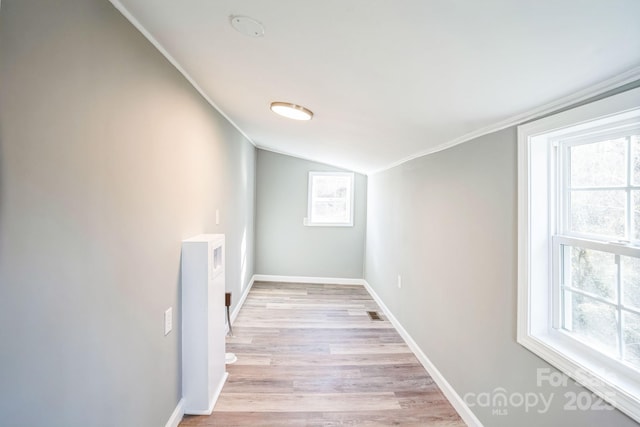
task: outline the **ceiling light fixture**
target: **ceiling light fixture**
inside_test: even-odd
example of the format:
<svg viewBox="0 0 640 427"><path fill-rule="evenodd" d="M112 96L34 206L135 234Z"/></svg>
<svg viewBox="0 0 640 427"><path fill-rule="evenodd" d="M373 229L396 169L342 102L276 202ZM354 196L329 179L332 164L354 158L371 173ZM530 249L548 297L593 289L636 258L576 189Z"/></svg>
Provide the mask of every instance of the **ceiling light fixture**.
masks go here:
<svg viewBox="0 0 640 427"><path fill-rule="evenodd" d="M281 116L292 119L297 120L311 120L313 116L313 112L306 108L302 106L296 104L284 102L271 102L270 108L273 112Z"/></svg>

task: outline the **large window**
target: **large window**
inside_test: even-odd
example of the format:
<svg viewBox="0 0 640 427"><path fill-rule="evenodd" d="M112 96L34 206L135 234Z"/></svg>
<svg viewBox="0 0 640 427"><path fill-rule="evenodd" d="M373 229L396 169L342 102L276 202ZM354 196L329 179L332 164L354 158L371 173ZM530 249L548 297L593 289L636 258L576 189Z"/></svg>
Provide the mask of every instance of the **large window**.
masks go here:
<svg viewBox="0 0 640 427"><path fill-rule="evenodd" d="M353 201L354 174L341 172L309 172L308 216L306 221L306 225L313 226L353 226Z"/></svg>
<svg viewBox="0 0 640 427"><path fill-rule="evenodd" d="M640 224L640 123L631 121L628 126L617 126L612 123L605 128L610 132L582 131L570 137L560 138L558 144L562 176L561 201L562 222L554 238L561 273L558 277L562 300L561 309L562 329L600 351L636 367L640 367L640 259L633 256L635 251L625 246L638 246Z"/></svg>
<svg viewBox="0 0 640 427"><path fill-rule="evenodd" d="M519 270L518 341L634 418L640 421L640 88L548 117L519 127Z"/></svg>

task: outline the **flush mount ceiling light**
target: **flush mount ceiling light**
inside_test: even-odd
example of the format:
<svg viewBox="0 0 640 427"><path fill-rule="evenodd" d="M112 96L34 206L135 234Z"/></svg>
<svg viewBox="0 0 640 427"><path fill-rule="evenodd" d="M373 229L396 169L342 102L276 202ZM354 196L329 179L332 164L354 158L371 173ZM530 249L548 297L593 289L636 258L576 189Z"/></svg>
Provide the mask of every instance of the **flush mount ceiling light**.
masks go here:
<svg viewBox="0 0 640 427"><path fill-rule="evenodd" d="M311 120L313 116L313 112L306 108L302 106L296 104L284 102L271 102L270 108L273 112L281 116L292 119L297 120Z"/></svg>

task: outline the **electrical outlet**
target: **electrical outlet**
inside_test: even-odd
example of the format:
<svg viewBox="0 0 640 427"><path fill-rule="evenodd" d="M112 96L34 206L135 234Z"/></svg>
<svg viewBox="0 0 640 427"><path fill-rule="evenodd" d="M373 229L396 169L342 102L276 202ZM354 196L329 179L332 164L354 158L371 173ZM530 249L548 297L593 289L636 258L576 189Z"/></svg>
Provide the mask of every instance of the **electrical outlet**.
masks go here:
<svg viewBox="0 0 640 427"><path fill-rule="evenodd" d="M164 313L164 333L165 337L167 335L171 332L172 328L172 307L169 307Z"/></svg>
<svg viewBox="0 0 640 427"><path fill-rule="evenodd" d="M402 286L402 280L401 275L398 275L397 280L397 286L400 290Z"/></svg>

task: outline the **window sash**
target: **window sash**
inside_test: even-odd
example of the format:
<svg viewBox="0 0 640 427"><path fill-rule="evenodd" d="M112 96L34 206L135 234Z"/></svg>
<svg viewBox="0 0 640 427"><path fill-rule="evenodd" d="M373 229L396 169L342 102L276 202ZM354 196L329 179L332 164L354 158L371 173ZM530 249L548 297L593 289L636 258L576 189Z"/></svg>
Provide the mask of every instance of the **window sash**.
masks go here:
<svg viewBox="0 0 640 427"><path fill-rule="evenodd" d="M616 242L608 242L592 239L581 238L568 235L553 235L552 239L554 246L562 245L571 246L575 246L598 251L611 253L617 255L640 258L640 247Z"/></svg>
<svg viewBox="0 0 640 427"><path fill-rule="evenodd" d="M556 186L558 198L559 211L557 212L559 233L564 235L611 242L627 242L640 246L640 240L636 238L636 228L640 227L640 223L636 223L634 216L634 191L640 190L640 185L633 184L633 162L631 137L638 134L640 127L637 118L632 121L633 126L627 124L622 130L618 129L607 133L601 133L595 137L590 136L589 132L584 131L569 138L556 138L551 141L556 148L557 176L559 181ZM626 138L625 154L626 182L618 186L573 187L570 179L571 165L570 147L621 138ZM588 191L625 191L624 214L624 237L603 234L579 232L571 230L571 197L573 192L585 192ZM631 122L628 118L625 123Z"/></svg>
<svg viewBox="0 0 640 427"><path fill-rule="evenodd" d="M620 273L620 256L640 258L640 248L624 245L607 243L565 236L555 235L553 239L553 263L559 264L554 270L558 274L554 274L553 293L555 311L554 316L555 321L553 327L561 331L577 341L583 341L565 327L567 303L565 291L585 296L613 308L617 317L617 355L610 355L615 361L640 374L640 368L628 366L624 360L624 345L623 314L628 313L640 315L640 309L624 304L623 299L622 277ZM574 247L588 249L615 255L615 259L617 272L615 280L616 298L609 299L573 286L567 282L567 268L571 268L569 251L565 250ZM599 351L595 347L593 351Z"/></svg>

